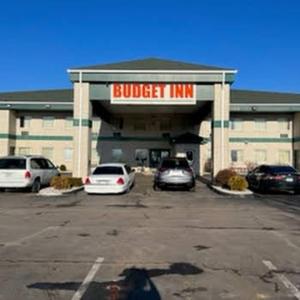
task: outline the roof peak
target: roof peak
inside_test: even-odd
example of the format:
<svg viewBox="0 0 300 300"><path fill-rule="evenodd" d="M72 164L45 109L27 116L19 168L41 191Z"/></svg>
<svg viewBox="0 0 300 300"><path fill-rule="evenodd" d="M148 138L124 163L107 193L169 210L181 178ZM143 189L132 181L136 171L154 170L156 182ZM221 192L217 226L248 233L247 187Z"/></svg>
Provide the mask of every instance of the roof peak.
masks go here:
<svg viewBox="0 0 300 300"><path fill-rule="evenodd" d="M154 57L148 57L140 59L128 60L114 63L102 64L83 66L75 68L71 68L71 70L132 70L158 70L156 71L163 70L168 70L172 71L177 70L189 71L210 70L230 71L234 70L230 68L225 68L216 66L194 63L179 61L175 60L165 59Z"/></svg>

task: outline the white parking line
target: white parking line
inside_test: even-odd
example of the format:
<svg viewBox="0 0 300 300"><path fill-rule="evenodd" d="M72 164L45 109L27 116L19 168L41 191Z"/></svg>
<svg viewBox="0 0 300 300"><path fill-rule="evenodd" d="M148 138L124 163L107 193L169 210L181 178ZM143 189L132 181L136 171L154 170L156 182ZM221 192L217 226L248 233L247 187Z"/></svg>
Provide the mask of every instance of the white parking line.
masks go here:
<svg viewBox="0 0 300 300"><path fill-rule="evenodd" d="M272 231L273 234L285 241L287 245L299 251L300 249L300 248L289 240L286 236L281 233L277 231Z"/></svg>
<svg viewBox="0 0 300 300"><path fill-rule="evenodd" d="M72 300L80 300L88 288L93 279L100 267L104 260L104 258L100 257L98 257L94 264L87 275L77 291L76 292L72 298Z"/></svg>
<svg viewBox="0 0 300 300"><path fill-rule="evenodd" d="M19 246L24 242L34 238L48 231L52 230L56 230L60 228L59 226L51 226L46 228L45 228L40 231L37 232L14 241L5 243L2 245L5 247L15 246Z"/></svg>
<svg viewBox="0 0 300 300"><path fill-rule="evenodd" d="M274 274L293 295L296 299L300 300L300 292L295 285L292 284L285 275L277 273ZM263 260L263 264L271 271L277 271L278 269L273 265L271 261L269 261Z"/></svg>

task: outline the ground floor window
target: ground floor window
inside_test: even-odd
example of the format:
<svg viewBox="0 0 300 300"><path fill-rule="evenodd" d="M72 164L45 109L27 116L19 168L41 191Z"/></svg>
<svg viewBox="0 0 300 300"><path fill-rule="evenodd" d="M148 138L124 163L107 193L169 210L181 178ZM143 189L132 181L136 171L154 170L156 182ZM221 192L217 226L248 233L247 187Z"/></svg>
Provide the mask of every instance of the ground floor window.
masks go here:
<svg viewBox="0 0 300 300"><path fill-rule="evenodd" d="M137 163L137 165L141 166L145 166L146 162L148 158L148 150L146 149L136 149L135 152L135 159Z"/></svg>
<svg viewBox="0 0 300 300"><path fill-rule="evenodd" d="M231 150L231 161L234 162L242 162L244 161L243 154L243 150L239 150L241 149L237 150Z"/></svg>
<svg viewBox="0 0 300 300"><path fill-rule="evenodd" d="M255 163L259 164L260 163L265 163L267 158L267 155L266 150L260 149L262 150L255 150L254 153L254 159Z"/></svg>
<svg viewBox="0 0 300 300"><path fill-rule="evenodd" d="M29 152L31 152L31 148L27 147L19 147L18 150L18 154L21 155L28 155L32 154Z"/></svg>
<svg viewBox="0 0 300 300"><path fill-rule="evenodd" d="M290 151L288 150L279 150L279 164L289 164L290 162Z"/></svg>
<svg viewBox="0 0 300 300"><path fill-rule="evenodd" d="M112 161L115 162L121 162L123 159L123 153L122 149L112 149Z"/></svg>
<svg viewBox="0 0 300 300"><path fill-rule="evenodd" d="M47 158L51 160L52 158L53 160L53 148L51 147L43 147L42 150L42 155Z"/></svg>
<svg viewBox="0 0 300 300"><path fill-rule="evenodd" d="M73 153L73 149L71 148L65 148L64 151L64 160L67 161L72 161Z"/></svg>

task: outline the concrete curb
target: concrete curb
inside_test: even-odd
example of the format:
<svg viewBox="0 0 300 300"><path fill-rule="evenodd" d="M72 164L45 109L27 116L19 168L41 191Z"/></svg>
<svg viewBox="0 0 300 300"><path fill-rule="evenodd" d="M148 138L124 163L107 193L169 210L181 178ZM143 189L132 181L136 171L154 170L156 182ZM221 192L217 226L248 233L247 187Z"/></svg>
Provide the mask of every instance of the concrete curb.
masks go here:
<svg viewBox="0 0 300 300"><path fill-rule="evenodd" d="M215 191L219 193L224 195L239 196L246 196L253 195L253 192L247 189L244 191L233 191L226 189L223 188L219 186L210 185L211 188Z"/></svg>
<svg viewBox="0 0 300 300"><path fill-rule="evenodd" d="M40 192L38 194L39 196L52 197L66 195L76 193L82 190L83 190L84 186L79 186L81 187L75 187L71 189L67 190L55 190L52 188L48 188L50 187L40 190Z"/></svg>

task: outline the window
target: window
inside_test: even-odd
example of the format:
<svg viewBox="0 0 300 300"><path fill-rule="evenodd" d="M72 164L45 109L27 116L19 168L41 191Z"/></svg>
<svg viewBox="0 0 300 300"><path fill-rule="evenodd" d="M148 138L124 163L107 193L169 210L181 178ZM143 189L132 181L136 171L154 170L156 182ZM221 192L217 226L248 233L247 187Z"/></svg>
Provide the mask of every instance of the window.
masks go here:
<svg viewBox="0 0 300 300"><path fill-rule="evenodd" d="M96 175L124 175L124 173L122 167L108 166L101 166L103 167L98 167L94 170L93 174Z"/></svg>
<svg viewBox="0 0 300 300"><path fill-rule="evenodd" d="M125 168L128 175L129 174L133 172L133 170L130 166L126 165L125 164Z"/></svg>
<svg viewBox="0 0 300 300"><path fill-rule="evenodd" d="M266 162L266 150L255 150L254 153L254 159L255 163L262 163Z"/></svg>
<svg viewBox="0 0 300 300"><path fill-rule="evenodd" d="M121 162L123 158L123 154L122 149L112 149L112 161L115 162Z"/></svg>
<svg viewBox="0 0 300 300"><path fill-rule="evenodd" d="M30 127L30 123L31 117L29 116L20 116L19 123L20 121L20 128L26 128Z"/></svg>
<svg viewBox="0 0 300 300"><path fill-rule="evenodd" d="M163 131L167 131L171 130L171 120L167 119L162 119L160 122L160 130Z"/></svg>
<svg viewBox="0 0 300 300"><path fill-rule="evenodd" d="M71 148L65 148L64 151L64 160L67 161L72 161L73 151L73 149Z"/></svg>
<svg viewBox="0 0 300 300"><path fill-rule="evenodd" d="M138 165L143 166L147 160L148 158L148 150L146 149L136 149L135 152L135 160L136 160Z"/></svg>
<svg viewBox="0 0 300 300"><path fill-rule="evenodd" d="M188 161L188 162L192 163L194 159L194 152L192 150L188 150L187 152L186 150L186 157Z"/></svg>
<svg viewBox="0 0 300 300"><path fill-rule="evenodd" d="M231 150L231 161L234 162L242 162L244 161L243 154L243 150Z"/></svg>
<svg viewBox="0 0 300 300"><path fill-rule="evenodd" d="M96 148L93 148L91 154L92 157L91 158L93 162L98 162L99 160L99 156L98 152Z"/></svg>
<svg viewBox="0 0 300 300"><path fill-rule="evenodd" d="M72 128L73 126L73 118L72 117L68 117L66 118L65 119L65 128Z"/></svg>
<svg viewBox="0 0 300 300"><path fill-rule="evenodd" d="M53 148L51 147L43 147L42 150L42 155L45 157L49 159L53 159Z"/></svg>
<svg viewBox="0 0 300 300"><path fill-rule="evenodd" d="M290 151L288 150L279 150L279 164L289 164L290 162Z"/></svg>
<svg viewBox="0 0 300 300"><path fill-rule="evenodd" d="M99 133L100 129L100 127L101 121L98 119L94 119L92 123L92 131L96 133Z"/></svg>
<svg viewBox="0 0 300 300"><path fill-rule="evenodd" d="M32 150L28 147L19 147L18 150L18 154L21 155L29 155L31 151Z"/></svg>
<svg viewBox="0 0 300 300"><path fill-rule="evenodd" d="M145 131L146 129L146 127L145 120L135 120L134 125L134 130L136 130Z"/></svg>
<svg viewBox="0 0 300 300"><path fill-rule="evenodd" d="M281 118L279 119L278 120L279 128L281 131L285 131L290 129L290 127L289 120L286 118Z"/></svg>
<svg viewBox="0 0 300 300"><path fill-rule="evenodd" d="M42 169L41 165L38 159L31 159L30 164L31 169Z"/></svg>
<svg viewBox="0 0 300 300"><path fill-rule="evenodd" d="M24 159L20 159L8 158L10 159L2 158L4 159L0 159L0 169L25 169L26 167L26 160Z"/></svg>
<svg viewBox="0 0 300 300"><path fill-rule="evenodd" d="M267 129L267 127L266 120L261 118L260 119L256 119L255 122L255 128L256 130L263 131Z"/></svg>
<svg viewBox="0 0 300 300"><path fill-rule="evenodd" d="M230 121L230 126L231 130L236 130L241 131L243 128L243 123L241 119L234 119Z"/></svg>
<svg viewBox="0 0 300 300"><path fill-rule="evenodd" d="M54 126L54 122L55 118L51 116L45 116L47 117L43 117L43 127L46 128L52 128Z"/></svg>

